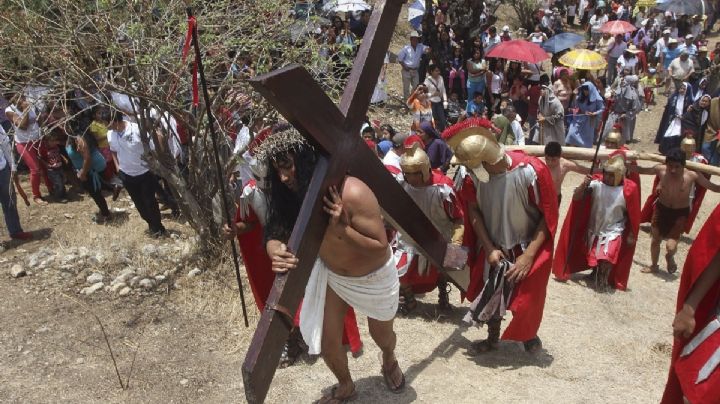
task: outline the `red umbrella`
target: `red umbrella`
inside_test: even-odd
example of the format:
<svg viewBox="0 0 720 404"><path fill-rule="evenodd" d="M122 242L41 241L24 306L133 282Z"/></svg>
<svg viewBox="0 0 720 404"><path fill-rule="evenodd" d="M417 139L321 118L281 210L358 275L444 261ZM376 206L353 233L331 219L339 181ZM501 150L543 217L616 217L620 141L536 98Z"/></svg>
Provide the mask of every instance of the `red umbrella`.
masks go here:
<svg viewBox="0 0 720 404"><path fill-rule="evenodd" d="M612 34L612 35L623 34L635 31L637 28L632 24L626 21L618 20L609 21L602 25L599 30L600 32Z"/></svg>
<svg viewBox="0 0 720 404"><path fill-rule="evenodd" d="M531 63L539 63L545 60L549 59L547 52L538 45L534 43L524 40L509 40L501 43L495 46L485 55L486 57L507 59Z"/></svg>

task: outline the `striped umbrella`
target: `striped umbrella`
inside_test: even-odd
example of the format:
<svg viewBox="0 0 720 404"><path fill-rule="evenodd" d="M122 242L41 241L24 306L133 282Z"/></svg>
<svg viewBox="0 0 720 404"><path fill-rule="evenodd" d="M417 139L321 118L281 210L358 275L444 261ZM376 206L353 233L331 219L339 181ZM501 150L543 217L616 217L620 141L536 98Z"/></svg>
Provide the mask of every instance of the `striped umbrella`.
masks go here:
<svg viewBox="0 0 720 404"><path fill-rule="evenodd" d="M576 49L567 53L560 58L559 62L564 65L575 69L588 70L599 70L604 69L607 65L607 63L603 56L597 52L585 49Z"/></svg>
<svg viewBox="0 0 720 404"><path fill-rule="evenodd" d="M426 11L425 4L425 0L415 0L408 8L408 21L412 27L416 30L420 30L422 20Z"/></svg>

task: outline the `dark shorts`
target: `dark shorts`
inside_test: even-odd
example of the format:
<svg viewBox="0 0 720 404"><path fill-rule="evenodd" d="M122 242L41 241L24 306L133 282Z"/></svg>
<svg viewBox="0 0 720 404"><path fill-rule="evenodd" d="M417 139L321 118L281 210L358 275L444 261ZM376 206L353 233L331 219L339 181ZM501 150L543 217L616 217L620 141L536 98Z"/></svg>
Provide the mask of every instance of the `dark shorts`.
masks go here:
<svg viewBox="0 0 720 404"><path fill-rule="evenodd" d="M685 228L687 220L690 214L690 207L678 208L668 208L657 200L652 218L652 227L658 229L660 236L664 239L679 239Z"/></svg>

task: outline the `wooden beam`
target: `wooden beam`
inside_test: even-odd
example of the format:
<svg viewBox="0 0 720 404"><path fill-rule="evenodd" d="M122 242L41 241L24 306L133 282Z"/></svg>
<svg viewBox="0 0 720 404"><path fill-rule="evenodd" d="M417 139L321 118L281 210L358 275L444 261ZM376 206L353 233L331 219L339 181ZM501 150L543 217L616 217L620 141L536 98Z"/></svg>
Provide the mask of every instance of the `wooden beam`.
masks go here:
<svg viewBox="0 0 720 404"><path fill-rule="evenodd" d="M595 153L594 149L575 147L562 147L562 156L567 159L576 160L592 161ZM626 150L625 153L628 161L644 161L657 163L661 164L665 164L665 156L657 154L630 150ZM720 167L688 161L686 161L686 168L705 174L714 175L720 175ZM507 146L507 150L520 150L532 156L540 157L544 157L544 146L529 145L527 146ZM598 154L599 159L608 159L610 154L616 151L612 149L601 149Z"/></svg>

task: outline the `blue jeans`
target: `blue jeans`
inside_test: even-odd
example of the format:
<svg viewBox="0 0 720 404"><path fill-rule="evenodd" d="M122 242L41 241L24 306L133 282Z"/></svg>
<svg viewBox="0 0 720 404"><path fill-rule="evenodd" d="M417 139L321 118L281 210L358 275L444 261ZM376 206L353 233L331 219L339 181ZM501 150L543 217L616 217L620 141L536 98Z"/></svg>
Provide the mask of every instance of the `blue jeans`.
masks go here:
<svg viewBox="0 0 720 404"><path fill-rule="evenodd" d="M486 84L484 80L477 82L471 82L469 79L467 82L467 89L468 99L470 99L474 98L475 93L478 92L484 95L485 91Z"/></svg>
<svg viewBox="0 0 720 404"><path fill-rule="evenodd" d="M11 169L9 163L6 163L6 167L0 171L0 202L2 206L3 213L6 226L10 235L17 234L23 232L17 210L17 204L15 191L11 179Z"/></svg>
<svg viewBox="0 0 720 404"><path fill-rule="evenodd" d="M709 164L717 166L720 165L720 152L717 151L717 140L712 142L706 142L702 144L701 151L704 157L708 160Z"/></svg>

